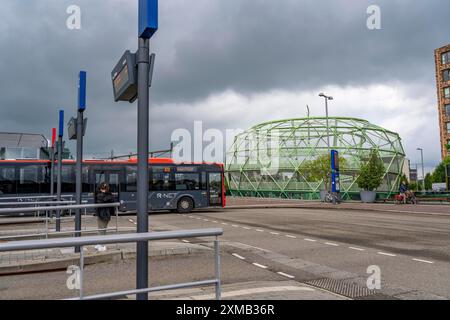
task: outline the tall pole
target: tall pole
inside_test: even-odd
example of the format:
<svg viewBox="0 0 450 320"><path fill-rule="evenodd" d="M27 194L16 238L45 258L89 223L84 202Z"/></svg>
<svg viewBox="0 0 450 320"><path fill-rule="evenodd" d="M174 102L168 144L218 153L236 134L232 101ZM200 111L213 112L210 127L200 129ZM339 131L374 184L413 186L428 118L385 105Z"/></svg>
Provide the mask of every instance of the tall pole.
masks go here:
<svg viewBox="0 0 450 320"><path fill-rule="evenodd" d="M61 201L61 197L62 165L63 142L64 120L64 111L60 109L59 116L59 130L58 135L57 156L58 160L57 173L57 202ZM56 230L57 232L61 231L61 220L60 222L61 215L61 210L57 210L56 213Z"/></svg>
<svg viewBox="0 0 450 320"><path fill-rule="evenodd" d="M50 152L51 163L50 172L50 195L53 196L54 194L54 176L55 154L55 150L56 132L56 128L52 128L52 136Z"/></svg>
<svg viewBox="0 0 450 320"><path fill-rule="evenodd" d="M333 100L333 97L329 96L327 96L323 93L320 93L319 96L324 98L325 100L326 121L326 128L327 142L327 146L328 156L331 157L330 134L329 133L329 125L328 106L328 100ZM331 165L330 167L330 173L331 173ZM327 190L328 188L328 186L324 186L326 187ZM330 174L330 178L331 178L331 174Z"/></svg>
<svg viewBox="0 0 450 320"><path fill-rule="evenodd" d="M79 74L78 97L78 104L76 132L77 146L76 167L75 165L76 173L76 204L82 204L82 172L83 152L83 148L84 118L83 113L86 107L86 72L82 71ZM81 209L76 209L75 214L75 231L81 231ZM76 238L81 236L80 232L76 232L75 234ZM76 247L74 252L80 252L80 247Z"/></svg>
<svg viewBox="0 0 450 320"><path fill-rule="evenodd" d="M150 60L149 49L150 51L149 39L139 37L139 48L137 53L138 75L138 164L137 187L137 233L144 233L148 232L148 192L149 184L148 165L149 143L149 80ZM136 264L137 270L137 277L136 281L137 289L148 288L148 241L142 241L137 243L137 260ZM146 293L137 294L137 300L148 300L148 294Z"/></svg>
<svg viewBox="0 0 450 320"><path fill-rule="evenodd" d="M426 189L425 181L424 164L423 149L421 148L417 148L421 153L421 158L422 174L422 179L423 193L427 192L426 191L425 189Z"/></svg>

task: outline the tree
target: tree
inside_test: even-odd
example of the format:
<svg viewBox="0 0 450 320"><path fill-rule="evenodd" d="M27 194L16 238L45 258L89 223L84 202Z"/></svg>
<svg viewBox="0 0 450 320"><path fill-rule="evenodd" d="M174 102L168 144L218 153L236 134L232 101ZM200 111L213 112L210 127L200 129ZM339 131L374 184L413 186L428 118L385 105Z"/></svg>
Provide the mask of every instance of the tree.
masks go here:
<svg viewBox="0 0 450 320"><path fill-rule="evenodd" d="M324 191L327 191L329 189L331 177L331 155L323 154L313 160L308 161L303 164L300 170L304 171L304 176L310 181L317 181L315 182L323 181L324 185ZM339 164L341 172L345 170L346 162L345 158L339 157Z"/></svg>
<svg viewBox="0 0 450 320"><path fill-rule="evenodd" d="M369 160L366 164L361 167L360 174L357 180L357 184L361 189L369 191L373 191L377 189L381 184L383 180L384 172L385 171L384 164L376 150L372 150L370 156Z"/></svg>
<svg viewBox="0 0 450 320"><path fill-rule="evenodd" d="M435 169L431 176L432 183L442 183L446 182L446 171L445 167L450 164L450 157L446 157Z"/></svg>
<svg viewBox="0 0 450 320"><path fill-rule="evenodd" d="M428 172L425 176L425 191L427 190L431 190L432 188L433 178L431 174L429 173Z"/></svg>

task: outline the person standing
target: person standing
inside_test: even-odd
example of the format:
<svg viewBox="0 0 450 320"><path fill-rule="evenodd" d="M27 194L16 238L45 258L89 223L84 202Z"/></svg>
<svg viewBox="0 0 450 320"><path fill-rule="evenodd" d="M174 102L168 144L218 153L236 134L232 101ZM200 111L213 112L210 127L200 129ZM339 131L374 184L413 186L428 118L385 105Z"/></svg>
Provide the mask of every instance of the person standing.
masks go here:
<svg viewBox="0 0 450 320"><path fill-rule="evenodd" d="M97 220L99 232L100 235L106 235L108 224L111 219L111 217L114 213L114 207L106 207L102 208L97 208L96 211ZM110 187L108 183L101 183L98 191L95 197L95 203L100 204L110 203L114 203L115 199L110 191ZM96 245L95 248L99 251L105 251L107 247L100 245Z"/></svg>

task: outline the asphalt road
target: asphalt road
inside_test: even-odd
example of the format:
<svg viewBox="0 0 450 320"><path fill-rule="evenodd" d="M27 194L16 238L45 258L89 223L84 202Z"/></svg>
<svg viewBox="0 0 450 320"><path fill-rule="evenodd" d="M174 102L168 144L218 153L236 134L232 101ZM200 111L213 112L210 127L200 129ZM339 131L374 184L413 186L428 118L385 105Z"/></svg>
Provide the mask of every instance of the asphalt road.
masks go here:
<svg viewBox="0 0 450 320"><path fill-rule="evenodd" d="M221 238L223 285L243 287L258 284L282 284L288 281L302 285L306 283L346 297L360 299L450 299L450 216L436 215L344 210L285 208L260 208L199 211L186 215L170 213L156 213L149 216L151 229L155 231L218 227L224 228L224 234ZM152 285L161 285L179 282L200 280L213 276L213 255L207 249L204 253L169 257L151 258L150 277ZM48 299L69 297L76 295L65 287L67 275L64 271L51 273L0 277L0 298L15 299L31 298ZM134 286L135 261L131 260L126 262L88 266L86 270L86 294L128 289ZM381 272L381 289L368 291L366 281L370 275L367 271L370 266L378 266ZM135 227L135 216L120 218L120 227ZM201 244L207 247L211 245L211 239L183 239L179 241ZM295 295L273 295L272 298L295 298ZM334 296L322 294L321 298L329 298Z"/></svg>
<svg viewBox="0 0 450 320"><path fill-rule="evenodd" d="M443 215L412 214L385 212L303 209L244 209L198 212L188 215L160 214L151 216L151 224L156 227L168 226L183 229L220 226L224 229L223 242L231 244L240 243L251 247L244 249L226 245L225 249L229 254L236 253L249 260L258 262L275 271L282 268L285 273L294 276L297 281L306 281L323 277L338 279L359 279L360 283L369 276L367 268L374 265L380 267L383 287L380 293L388 297L422 299L443 297L450 298L450 217ZM289 259L296 262L288 264Z"/></svg>

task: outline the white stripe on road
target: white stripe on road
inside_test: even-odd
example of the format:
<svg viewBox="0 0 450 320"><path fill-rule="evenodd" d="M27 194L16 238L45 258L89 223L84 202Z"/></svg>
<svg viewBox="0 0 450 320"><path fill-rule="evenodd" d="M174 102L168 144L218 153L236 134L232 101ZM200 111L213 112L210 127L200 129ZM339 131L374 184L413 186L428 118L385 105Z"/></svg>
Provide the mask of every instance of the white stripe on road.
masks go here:
<svg viewBox="0 0 450 320"><path fill-rule="evenodd" d="M349 247L349 249L354 250L360 251L364 251L366 250L361 248L355 247Z"/></svg>
<svg viewBox="0 0 450 320"><path fill-rule="evenodd" d="M218 221L211 221L214 223L218 223Z"/></svg>
<svg viewBox="0 0 450 320"><path fill-rule="evenodd" d="M236 225L232 225L232 227L238 228L240 226Z"/></svg>
<svg viewBox="0 0 450 320"><path fill-rule="evenodd" d="M256 263L254 263L252 264L260 268L266 269L269 267Z"/></svg>
<svg viewBox="0 0 450 320"><path fill-rule="evenodd" d="M247 230L251 230L251 228L247 227L242 227Z"/></svg>
<svg viewBox="0 0 450 320"><path fill-rule="evenodd" d="M222 223L222 225L228 225L228 223Z"/></svg>
<svg viewBox="0 0 450 320"><path fill-rule="evenodd" d="M288 278L293 279L296 277L282 272L277 272L278 274Z"/></svg>
<svg viewBox="0 0 450 320"><path fill-rule="evenodd" d="M327 242L324 244L331 246L336 246L334 247L340 246L338 244L329 242Z"/></svg>
<svg viewBox="0 0 450 320"><path fill-rule="evenodd" d="M426 260L418 259L411 259L418 262L429 263L427 264L432 264L435 262Z"/></svg>
<svg viewBox="0 0 450 320"><path fill-rule="evenodd" d="M382 252L378 252L378 254L392 257L397 257L395 256L397 255L388 253Z"/></svg>
<svg viewBox="0 0 450 320"><path fill-rule="evenodd" d="M273 232L269 232L274 235L279 235L281 233Z"/></svg>
<svg viewBox="0 0 450 320"><path fill-rule="evenodd" d="M232 254L232 255L237 258L243 260L245 260L245 258L235 253Z"/></svg>
<svg viewBox="0 0 450 320"><path fill-rule="evenodd" d="M206 219L202 219L205 221L209 222L211 220Z"/></svg>
<svg viewBox="0 0 450 320"><path fill-rule="evenodd" d="M296 239L296 237L291 235L286 235L286 237Z"/></svg>
<svg viewBox="0 0 450 320"><path fill-rule="evenodd" d="M134 223L134 221L132 219L128 219L129 222Z"/></svg>
<svg viewBox="0 0 450 320"><path fill-rule="evenodd" d="M258 229L254 229L258 232L264 232L264 230Z"/></svg>
<svg viewBox="0 0 450 320"><path fill-rule="evenodd" d="M316 242L317 240L306 238L303 240L310 242Z"/></svg>
<svg viewBox="0 0 450 320"><path fill-rule="evenodd" d="M186 243L190 243L190 241L186 240L182 240L182 242Z"/></svg>

